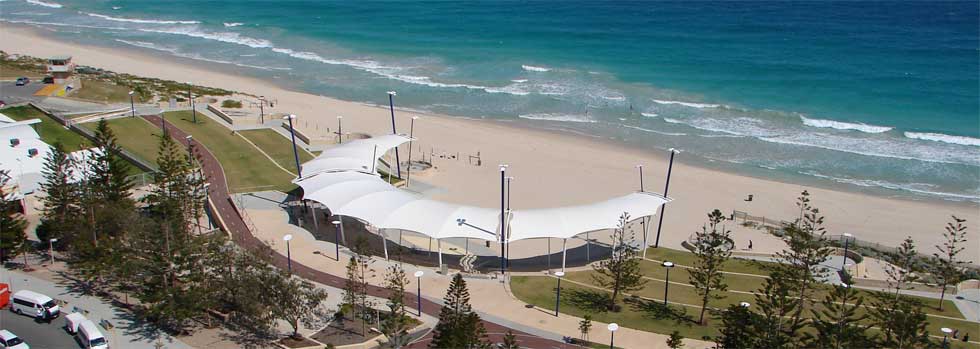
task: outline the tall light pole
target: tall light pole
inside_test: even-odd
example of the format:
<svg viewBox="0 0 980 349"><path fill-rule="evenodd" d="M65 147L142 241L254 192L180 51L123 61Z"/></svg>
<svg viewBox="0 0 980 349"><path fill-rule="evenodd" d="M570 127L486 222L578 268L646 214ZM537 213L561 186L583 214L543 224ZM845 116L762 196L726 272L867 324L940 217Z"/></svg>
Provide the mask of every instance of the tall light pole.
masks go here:
<svg viewBox="0 0 980 349"><path fill-rule="evenodd" d="M397 93L394 91L388 91L389 99L389 103L391 115L392 129L393 134L397 134L396 126L395 121L395 116L393 106L393 98ZM396 162L397 176L401 178L400 166L400 162L398 149L399 148L395 147Z"/></svg>
<svg viewBox="0 0 980 349"><path fill-rule="evenodd" d="M195 104L192 93L192 89L193 85L189 82L188 83L188 98L190 105L192 113L192 117L193 123L197 124Z"/></svg>
<svg viewBox="0 0 980 349"><path fill-rule="evenodd" d="M510 203L511 195L511 182L515 178L512 176L505 177L506 181L506 211L508 215L512 212ZM506 267L509 267L509 245L504 244L505 258L505 263Z"/></svg>
<svg viewBox="0 0 980 349"><path fill-rule="evenodd" d="M58 239L56 238L52 238L50 239L49 240L49 252L50 262L52 265L54 261L53 250L53 243L58 241Z"/></svg>
<svg viewBox="0 0 980 349"><path fill-rule="evenodd" d="M414 121L420 118L417 116L412 116L410 123L410 134L409 136L410 140L409 145L408 164L407 173L406 186L410 185L410 180L412 164L412 157L414 137Z"/></svg>
<svg viewBox="0 0 980 349"><path fill-rule="evenodd" d="M560 285L562 277L566 274L562 271L558 271L553 274L557 277L556 299L555 312L555 316L558 317L559 315L560 297L561 285Z"/></svg>
<svg viewBox="0 0 980 349"><path fill-rule="evenodd" d="M507 176L509 177L506 177L507 182L506 183L506 190L507 194L506 201L506 208L509 212L511 209L510 201L511 193L511 182L516 178L512 176Z"/></svg>
<svg viewBox="0 0 980 349"><path fill-rule="evenodd" d="M502 163L499 167L500 172L501 186L500 197L501 201L500 222L500 239L501 253L500 262L501 276L503 276L505 272L505 240L506 238L505 233L506 229L505 214L506 214L505 207L505 182L507 165Z"/></svg>
<svg viewBox="0 0 980 349"><path fill-rule="evenodd" d="M287 249L287 268L290 275L292 275L291 268L291 258L290 243L290 239L291 241L293 237L291 234L287 234L283 236L283 239L286 243Z"/></svg>
<svg viewBox="0 0 980 349"><path fill-rule="evenodd" d="M421 278L424 274L424 272L420 270L414 273L414 275L417 279L417 294L418 316L422 315L421 292Z"/></svg>
<svg viewBox="0 0 980 349"><path fill-rule="evenodd" d="M615 333L619 328L618 324L615 323L611 323L607 325L607 328L610 332L611 337L610 338L610 344L609 349L614 349L614 335Z"/></svg>
<svg viewBox="0 0 980 349"><path fill-rule="evenodd" d="M337 133L338 137L338 144L342 144L343 140L342 123L343 116L337 116L338 124L338 129Z"/></svg>
<svg viewBox="0 0 980 349"><path fill-rule="evenodd" d="M135 117L135 112L134 97L135 91L129 91L128 94L130 98L131 104L131 117Z"/></svg>
<svg viewBox="0 0 980 349"><path fill-rule="evenodd" d="M666 261L662 263L662 265L666 271L665 281L664 302L664 304L665 308L668 304L668 300L669 278L669 271L674 267L674 263L667 261Z"/></svg>
<svg viewBox="0 0 980 349"><path fill-rule="evenodd" d="M680 153L680 150L669 148L670 154L668 170L665 186L664 193L663 192L664 197L667 197L671 175L672 170L672 166L675 154ZM659 241L662 225L666 203L661 206L661 212L659 220L655 242L655 248L659 248Z"/></svg>
<svg viewBox="0 0 980 349"><path fill-rule="evenodd" d="M642 164L634 166L639 170L639 176L640 192L642 192L644 191L643 172L643 166Z"/></svg>
<svg viewBox="0 0 980 349"><path fill-rule="evenodd" d="M336 260L339 261L339 256L340 236L340 231L342 228L341 224L343 223L339 220L335 220L331 222L335 227L335 240Z"/></svg>
<svg viewBox="0 0 980 349"><path fill-rule="evenodd" d="M264 124L264 111L265 97L263 96L259 96L260 104L260 124Z"/></svg>
<svg viewBox="0 0 980 349"><path fill-rule="evenodd" d="M293 119L297 118L295 114L290 114L283 117L283 119L287 120L289 125L292 144L294 155L295 162L297 173L299 178L302 179L302 176L300 164L297 147L295 133L293 125Z"/></svg>
<svg viewBox="0 0 980 349"><path fill-rule="evenodd" d="M941 328L941 331L944 335L942 345L941 347L944 349L948 348L948 343L949 345L948 339L949 335L954 331L950 328L945 327Z"/></svg>
<svg viewBox="0 0 980 349"><path fill-rule="evenodd" d="M849 245L849 241L853 238L853 235L849 233L844 233L842 237L844 238L844 248L843 259L842 263L841 272L846 272L845 267L846 269L846 263Z"/></svg>

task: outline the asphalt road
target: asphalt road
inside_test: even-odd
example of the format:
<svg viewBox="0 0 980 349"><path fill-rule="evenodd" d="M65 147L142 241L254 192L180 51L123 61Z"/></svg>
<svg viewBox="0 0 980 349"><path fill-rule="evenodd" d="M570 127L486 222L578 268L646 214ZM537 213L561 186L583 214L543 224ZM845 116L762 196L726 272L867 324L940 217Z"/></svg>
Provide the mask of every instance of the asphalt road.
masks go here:
<svg viewBox="0 0 980 349"><path fill-rule="evenodd" d="M3 100L5 103L10 104L34 100L38 98L33 96L34 93L46 85L33 81L25 86L16 86L14 81L0 81L0 100Z"/></svg>
<svg viewBox="0 0 980 349"><path fill-rule="evenodd" d="M82 348L72 335L68 334L63 328L65 318L61 316L51 321L52 323L36 322L34 318L13 313L6 309L0 310L0 328L8 330L24 340L32 349L53 349Z"/></svg>

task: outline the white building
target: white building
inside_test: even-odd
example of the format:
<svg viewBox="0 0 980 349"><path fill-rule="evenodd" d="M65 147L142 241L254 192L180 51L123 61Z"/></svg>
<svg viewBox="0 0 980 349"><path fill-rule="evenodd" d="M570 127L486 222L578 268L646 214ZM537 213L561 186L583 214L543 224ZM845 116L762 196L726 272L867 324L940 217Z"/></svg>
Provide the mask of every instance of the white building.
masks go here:
<svg viewBox="0 0 980 349"><path fill-rule="evenodd" d="M41 119L34 119L22 121L17 121L0 113L0 164L0 170L7 171L11 179L8 184L16 187L13 191L19 197L34 192L38 187L43 178L41 174L45 158L50 151L50 146L42 141L32 125L40 123Z"/></svg>

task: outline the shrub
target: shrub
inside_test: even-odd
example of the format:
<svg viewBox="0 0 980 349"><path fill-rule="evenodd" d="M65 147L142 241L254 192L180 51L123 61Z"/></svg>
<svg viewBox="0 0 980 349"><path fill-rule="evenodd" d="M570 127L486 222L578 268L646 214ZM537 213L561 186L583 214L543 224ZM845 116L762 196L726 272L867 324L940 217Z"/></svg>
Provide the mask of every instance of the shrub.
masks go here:
<svg viewBox="0 0 980 349"><path fill-rule="evenodd" d="M227 99L221 102L223 103L221 104L222 108L242 108L242 103L243 102L234 100Z"/></svg>

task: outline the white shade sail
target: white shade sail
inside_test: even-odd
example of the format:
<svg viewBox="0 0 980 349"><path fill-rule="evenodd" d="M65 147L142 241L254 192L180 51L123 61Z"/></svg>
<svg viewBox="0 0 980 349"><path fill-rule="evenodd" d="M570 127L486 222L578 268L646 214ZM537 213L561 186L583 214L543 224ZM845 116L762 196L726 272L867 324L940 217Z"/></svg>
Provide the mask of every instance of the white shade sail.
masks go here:
<svg viewBox="0 0 980 349"><path fill-rule="evenodd" d="M389 135L341 144L324 152L319 156L303 165L303 169L309 176L293 181L304 190L304 199L316 201L328 207L332 214L354 217L380 229L400 229L412 231L434 238L473 238L499 242L500 210L495 208L485 208L447 203L424 198L422 195L397 188L384 181L377 173L371 173L372 162L393 148L411 139L400 135ZM660 195L647 192L635 192L604 201L585 205L512 211L509 221L509 241L536 238L569 238L581 233L617 227L621 214L627 212L633 219L656 214L658 207L671 200Z"/></svg>

